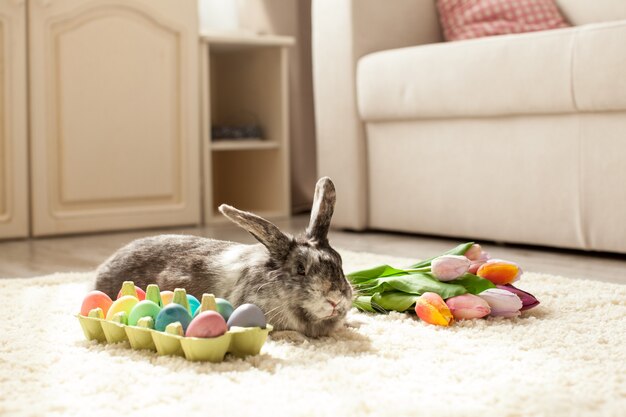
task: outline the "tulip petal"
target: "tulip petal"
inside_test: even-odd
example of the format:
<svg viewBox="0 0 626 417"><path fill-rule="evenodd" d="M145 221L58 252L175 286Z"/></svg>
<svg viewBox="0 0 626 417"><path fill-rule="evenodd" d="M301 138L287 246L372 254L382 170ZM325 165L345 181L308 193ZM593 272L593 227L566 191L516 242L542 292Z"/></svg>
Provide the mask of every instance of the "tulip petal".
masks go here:
<svg viewBox="0 0 626 417"><path fill-rule="evenodd" d="M471 294L462 295L450 298L445 301L446 305L448 306L455 320L483 318L492 312L489 305L485 300L478 296Z"/></svg>
<svg viewBox="0 0 626 417"><path fill-rule="evenodd" d="M469 269L468 270L469 273L475 275L476 275L478 270L485 262L486 261L472 261Z"/></svg>
<svg viewBox="0 0 626 417"><path fill-rule="evenodd" d="M415 310L419 318L427 323L442 326L449 326L453 321L453 317L451 312L446 304L438 294L430 292L426 292L417 299Z"/></svg>
<svg viewBox="0 0 626 417"><path fill-rule="evenodd" d="M458 278L464 275L468 270L470 266L470 260L464 256L456 255L444 255L434 259L432 262L431 267L432 274L440 281L450 281Z"/></svg>
<svg viewBox="0 0 626 417"><path fill-rule="evenodd" d="M471 261L471 264L469 269L468 272L475 275L480 267L490 259L490 254L484 251L481 251L479 255L477 257L475 254L471 254L472 258L468 257Z"/></svg>
<svg viewBox="0 0 626 417"><path fill-rule="evenodd" d="M479 259L481 255L482 251L482 247L478 244L474 244L465 252L464 256L468 258L471 261L475 261Z"/></svg>
<svg viewBox="0 0 626 417"><path fill-rule="evenodd" d="M494 288L484 291L478 295L482 298L489 304L491 311L490 316L511 317L515 317L520 315L520 309L524 306L521 300L515 293L503 289Z"/></svg>
<svg viewBox="0 0 626 417"><path fill-rule="evenodd" d="M519 279L522 273L521 268L515 263L506 261L493 259L486 262L478 268L476 273L477 275L490 281L497 285L502 285L509 284Z"/></svg>
<svg viewBox="0 0 626 417"><path fill-rule="evenodd" d="M528 310L533 308L540 304L539 300L531 294L518 288L517 288L510 284L504 285L497 285L497 289L498 288L509 291L517 295L521 299L523 306L520 311Z"/></svg>

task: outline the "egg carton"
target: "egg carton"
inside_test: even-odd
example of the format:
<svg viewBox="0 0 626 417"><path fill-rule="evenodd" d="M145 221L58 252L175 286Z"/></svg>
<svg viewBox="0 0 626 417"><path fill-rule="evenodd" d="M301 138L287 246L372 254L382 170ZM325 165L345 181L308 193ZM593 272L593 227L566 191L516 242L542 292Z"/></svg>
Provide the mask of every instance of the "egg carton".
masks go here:
<svg viewBox="0 0 626 417"><path fill-rule="evenodd" d="M162 355L180 356L192 361L222 362L227 352L238 357L258 355L273 327L268 323L265 328L257 327L232 327L222 336L211 338L186 337L137 326L131 326L99 318L83 316L79 314L77 317L87 340L94 340L105 343L118 343L128 341L132 349L139 350L150 350Z"/></svg>

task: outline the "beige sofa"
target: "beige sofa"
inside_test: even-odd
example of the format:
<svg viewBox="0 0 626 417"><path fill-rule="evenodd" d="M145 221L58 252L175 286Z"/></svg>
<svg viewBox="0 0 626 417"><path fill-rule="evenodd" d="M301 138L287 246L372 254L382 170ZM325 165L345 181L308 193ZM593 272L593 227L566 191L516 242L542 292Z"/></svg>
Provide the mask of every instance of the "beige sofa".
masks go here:
<svg viewBox="0 0 626 417"><path fill-rule="evenodd" d="M366 228L626 253L626 0L562 0L557 3L574 28L443 43L433 0L313 0L314 82L319 174L333 177L338 193L334 226L358 230Z"/></svg>

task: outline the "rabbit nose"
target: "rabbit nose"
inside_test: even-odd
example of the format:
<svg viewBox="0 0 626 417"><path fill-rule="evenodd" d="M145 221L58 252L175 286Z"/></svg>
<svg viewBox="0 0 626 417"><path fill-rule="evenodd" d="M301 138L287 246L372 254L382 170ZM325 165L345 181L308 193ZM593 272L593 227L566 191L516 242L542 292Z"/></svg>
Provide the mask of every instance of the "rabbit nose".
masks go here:
<svg viewBox="0 0 626 417"><path fill-rule="evenodd" d="M337 306L338 303L339 302L328 298L326 301L334 308Z"/></svg>

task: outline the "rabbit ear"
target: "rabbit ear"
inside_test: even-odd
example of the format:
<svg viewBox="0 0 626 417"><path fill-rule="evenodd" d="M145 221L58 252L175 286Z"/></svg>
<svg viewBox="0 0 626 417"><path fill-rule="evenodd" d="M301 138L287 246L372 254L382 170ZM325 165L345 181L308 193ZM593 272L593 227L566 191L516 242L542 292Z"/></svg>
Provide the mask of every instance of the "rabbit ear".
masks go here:
<svg viewBox="0 0 626 417"><path fill-rule="evenodd" d="M286 258L293 244L293 240L279 230L277 226L267 220L249 212L242 211L225 204L219 205L219 211L229 219L250 233L261 243L267 248L272 256L278 259L282 259Z"/></svg>
<svg viewBox="0 0 626 417"><path fill-rule="evenodd" d="M327 177L323 177L317 181L311 215L310 222L306 232L308 238L314 240L321 242L326 242L331 220L333 214L336 197L335 188L333 182Z"/></svg>

